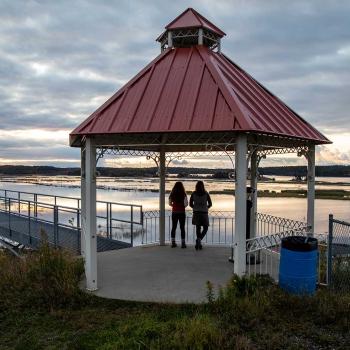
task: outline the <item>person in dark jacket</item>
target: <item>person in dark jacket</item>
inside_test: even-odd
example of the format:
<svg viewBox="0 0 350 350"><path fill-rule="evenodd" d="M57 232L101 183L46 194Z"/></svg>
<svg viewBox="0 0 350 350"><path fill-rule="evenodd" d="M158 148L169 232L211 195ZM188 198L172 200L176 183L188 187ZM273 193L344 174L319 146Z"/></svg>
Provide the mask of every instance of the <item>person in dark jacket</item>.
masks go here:
<svg viewBox="0 0 350 350"><path fill-rule="evenodd" d="M195 190L192 194L190 198L190 206L193 210L192 224L196 226L196 236L197 236L195 248L197 250L202 248L201 242L205 236L208 230L209 225L209 221L208 210L212 205L211 198L209 194L205 189L203 181L198 181Z"/></svg>
<svg viewBox="0 0 350 350"><path fill-rule="evenodd" d="M181 237L181 247L186 249L185 236L185 224L186 218L185 209L188 205L188 200L186 192L182 182L176 182L170 194L169 199L169 204L172 208L172 222L171 237L172 243L171 248L177 247L175 239L176 230L178 222L180 223Z"/></svg>

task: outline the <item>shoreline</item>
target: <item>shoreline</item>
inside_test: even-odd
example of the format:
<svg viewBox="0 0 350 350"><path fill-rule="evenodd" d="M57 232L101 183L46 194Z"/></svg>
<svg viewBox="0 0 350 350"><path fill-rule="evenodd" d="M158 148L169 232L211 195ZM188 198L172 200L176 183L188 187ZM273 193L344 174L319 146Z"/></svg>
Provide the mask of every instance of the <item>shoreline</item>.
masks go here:
<svg viewBox="0 0 350 350"><path fill-rule="evenodd" d="M307 189L287 189L279 191L266 189L264 190L258 190L258 198L307 198ZM316 189L315 194L315 199L338 200L350 200L350 191L341 189ZM14 181L4 180L0 178L0 182L7 183L37 185L48 187L65 188L80 188L80 185L71 184L45 183L34 181ZM159 189L119 187L115 187L103 185L98 185L95 187L99 190L127 192L142 192L159 193ZM223 189L221 190L213 190L208 192L213 195L226 195L235 196L235 189ZM271 181L272 184L293 184L293 182L279 181ZM339 185L339 183L322 182L323 185ZM170 190L166 190L166 194L170 194ZM189 196L193 191L187 191ZM295 182L295 184L301 184L301 182ZM347 187L350 184L344 183ZM262 181L261 183L266 183L266 181ZM190 178L185 180L191 180Z"/></svg>

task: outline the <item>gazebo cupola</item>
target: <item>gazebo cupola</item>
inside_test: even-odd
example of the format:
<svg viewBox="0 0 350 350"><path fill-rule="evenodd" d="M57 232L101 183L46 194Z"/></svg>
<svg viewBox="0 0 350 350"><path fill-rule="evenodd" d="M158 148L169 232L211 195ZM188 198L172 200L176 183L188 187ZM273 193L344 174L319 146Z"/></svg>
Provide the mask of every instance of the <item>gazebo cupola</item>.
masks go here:
<svg viewBox="0 0 350 350"><path fill-rule="evenodd" d="M226 35L225 33L205 18L192 8L188 8L165 27L166 30L156 39L161 45L161 51L163 51L167 48L178 47L189 47L197 45L203 45L208 47L213 50L216 49L220 53L220 42L222 37Z"/></svg>

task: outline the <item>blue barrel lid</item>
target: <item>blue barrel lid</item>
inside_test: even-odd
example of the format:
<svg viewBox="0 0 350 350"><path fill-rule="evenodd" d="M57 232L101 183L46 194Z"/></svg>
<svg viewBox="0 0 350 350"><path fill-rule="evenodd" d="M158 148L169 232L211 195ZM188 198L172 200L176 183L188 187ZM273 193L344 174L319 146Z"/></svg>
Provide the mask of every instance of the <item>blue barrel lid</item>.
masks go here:
<svg viewBox="0 0 350 350"><path fill-rule="evenodd" d="M290 236L282 239L281 247L292 251L296 251L303 252L316 250L318 246L318 242L316 238L309 237L305 236Z"/></svg>

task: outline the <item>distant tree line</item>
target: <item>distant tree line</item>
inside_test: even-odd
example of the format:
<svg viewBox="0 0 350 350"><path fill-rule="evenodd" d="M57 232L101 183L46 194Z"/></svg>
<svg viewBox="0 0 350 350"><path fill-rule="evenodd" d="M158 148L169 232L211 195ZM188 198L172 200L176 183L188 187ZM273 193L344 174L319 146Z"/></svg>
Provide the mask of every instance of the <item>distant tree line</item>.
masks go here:
<svg viewBox="0 0 350 350"><path fill-rule="evenodd" d="M12 165L2 165L0 168L0 175L48 175L53 176L57 175L74 176L80 176L80 168L76 167L71 167L65 168L49 166L34 166ZM98 167L97 170L99 176L118 177L129 177L133 176L140 177L151 177L157 175L157 167L139 168L122 168ZM168 167L168 174L176 174L180 177L209 174L216 178L227 178L228 174L232 173L232 169L193 168L175 167ZM267 167L259 168L260 175L282 175L294 177L297 176L306 176L307 172L306 166L285 166L281 167ZM346 166L340 165L332 165L328 166L316 166L316 176L337 177L350 177L350 165Z"/></svg>
<svg viewBox="0 0 350 350"><path fill-rule="evenodd" d="M259 168L260 175L277 175L284 176L282 175L289 176L307 176L307 166L287 166L285 167L267 167ZM350 177L350 165L345 166L343 165L332 165L330 166L316 166L315 172L316 176L323 177Z"/></svg>

